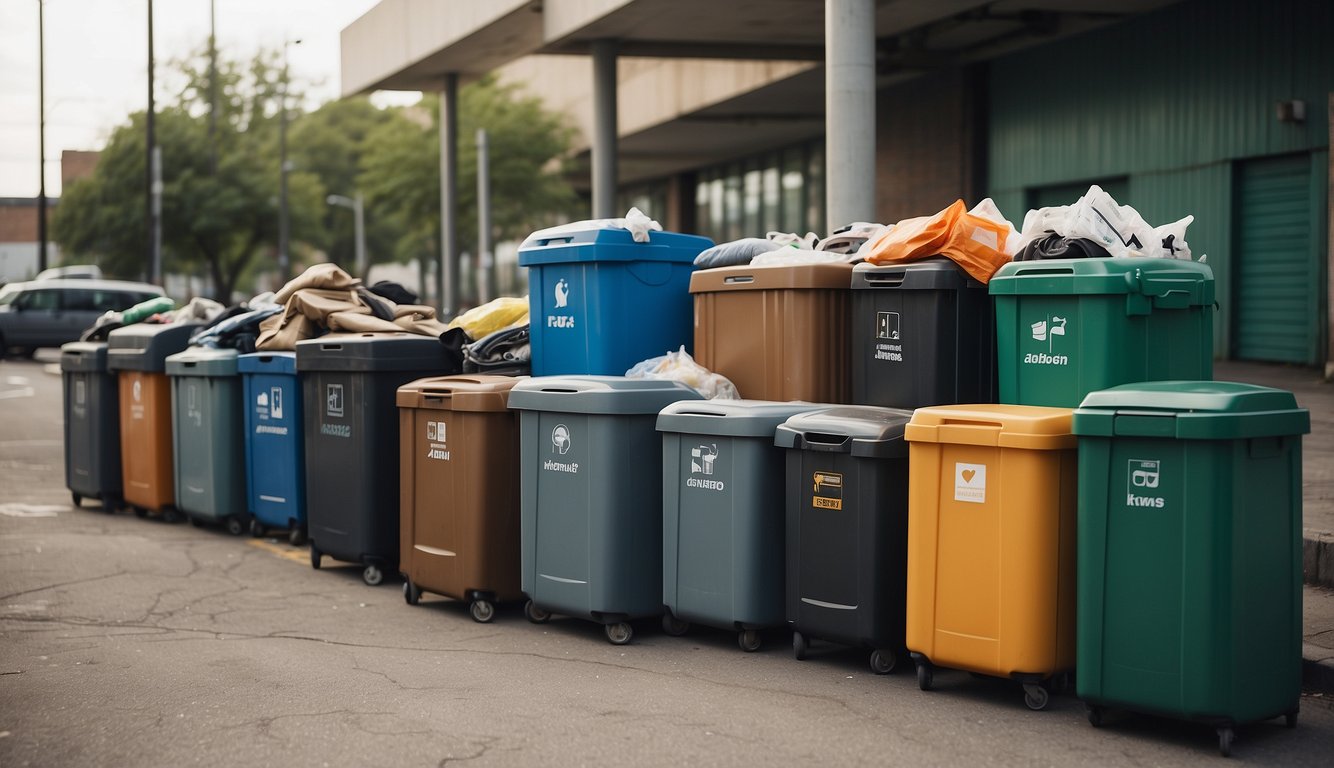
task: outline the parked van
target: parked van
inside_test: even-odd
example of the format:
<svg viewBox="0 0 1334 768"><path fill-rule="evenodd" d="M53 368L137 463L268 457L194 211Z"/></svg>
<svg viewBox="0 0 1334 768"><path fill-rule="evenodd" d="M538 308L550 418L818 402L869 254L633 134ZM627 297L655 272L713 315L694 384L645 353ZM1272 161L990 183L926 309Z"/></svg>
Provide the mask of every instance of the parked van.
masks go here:
<svg viewBox="0 0 1334 768"><path fill-rule="evenodd" d="M0 294L0 358L10 351L29 356L39 347L57 347L67 342L78 340L80 334L108 310L122 311L146 300L164 295L162 288L144 283L104 280L54 278L7 285Z"/></svg>

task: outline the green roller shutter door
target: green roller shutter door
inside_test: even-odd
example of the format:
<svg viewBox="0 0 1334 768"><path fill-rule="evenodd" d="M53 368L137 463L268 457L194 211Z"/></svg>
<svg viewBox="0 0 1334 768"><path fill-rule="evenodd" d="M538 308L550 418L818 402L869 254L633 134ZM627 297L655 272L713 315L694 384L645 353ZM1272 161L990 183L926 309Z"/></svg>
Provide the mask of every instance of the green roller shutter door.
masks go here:
<svg viewBox="0 0 1334 768"><path fill-rule="evenodd" d="M1313 232L1310 196L1311 157L1306 154L1241 163L1238 167L1236 194L1237 250L1234 286L1233 352L1236 358L1314 364L1316 321L1311 239Z"/></svg>

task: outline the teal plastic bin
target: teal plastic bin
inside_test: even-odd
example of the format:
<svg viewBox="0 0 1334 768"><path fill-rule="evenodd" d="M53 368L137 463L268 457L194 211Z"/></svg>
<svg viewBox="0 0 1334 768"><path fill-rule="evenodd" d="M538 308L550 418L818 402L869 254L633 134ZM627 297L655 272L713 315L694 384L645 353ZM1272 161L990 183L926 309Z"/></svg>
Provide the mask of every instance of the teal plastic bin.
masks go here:
<svg viewBox="0 0 1334 768"><path fill-rule="evenodd" d="M177 509L195 523L223 523L231 534L239 535L248 529L249 516L246 501L244 430L241 380L238 374L236 350L197 347L169 356L166 360L166 372L172 384L173 463Z"/></svg>

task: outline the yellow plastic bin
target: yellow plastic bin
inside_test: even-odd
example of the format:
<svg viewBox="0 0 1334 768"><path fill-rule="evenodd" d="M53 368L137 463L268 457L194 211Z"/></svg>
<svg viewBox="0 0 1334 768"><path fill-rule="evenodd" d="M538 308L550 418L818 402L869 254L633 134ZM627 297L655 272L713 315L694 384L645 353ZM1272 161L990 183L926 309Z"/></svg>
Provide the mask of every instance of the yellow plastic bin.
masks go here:
<svg viewBox="0 0 1334 768"><path fill-rule="evenodd" d="M958 405L919 408L905 430L909 445L909 514L906 613L906 644L917 666L919 688L930 691L936 666L1016 680L1024 684L1025 703L1033 710L1046 709L1050 691L1064 686L1075 663L1076 525L1076 439L1071 432L1072 409L1007 405Z"/></svg>

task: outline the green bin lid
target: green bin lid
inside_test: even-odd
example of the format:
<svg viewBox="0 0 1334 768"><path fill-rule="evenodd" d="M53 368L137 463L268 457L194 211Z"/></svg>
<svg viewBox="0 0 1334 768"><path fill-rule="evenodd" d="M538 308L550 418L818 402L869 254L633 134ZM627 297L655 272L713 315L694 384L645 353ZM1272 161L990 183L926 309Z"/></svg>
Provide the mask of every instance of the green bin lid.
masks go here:
<svg viewBox="0 0 1334 768"><path fill-rule="evenodd" d="M1212 440L1305 434L1310 432L1309 410L1299 408L1292 392L1244 383L1204 381L1159 381L1121 385L1088 394L1073 415L1073 432L1079 436L1133 436Z"/></svg>
<svg viewBox="0 0 1334 768"><path fill-rule="evenodd" d="M296 367L298 372L327 371L375 372L382 371L419 371L425 374L449 374L458 372L458 366L449 364L446 347L435 337L403 333L362 333L358 334L330 334L314 339L301 341L296 344Z"/></svg>
<svg viewBox="0 0 1334 768"><path fill-rule="evenodd" d="M509 407L513 409L572 413L641 415L658 413L669 404L683 400L702 400L702 396L694 389L680 382L612 376L556 376L531 378L516 384L510 392Z"/></svg>
<svg viewBox="0 0 1334 768"><path fill-rule="evenodd" d="M764 437L772 439L776 428L794 415L808 411L833 407L828 404L750 400L707 400L703 401L681 401L669 405L660 412L656 425L658 431L702 435L733 437Z"/></svg>
<svg viewBox="0 0 1334 768"><path fill-rule="evenodd" d="M775 429L775 445L782 448L803 449L851 454L855 456L878 458L895 458L908 456L908 446L904 439L904 429L912 417L912 411L872 406L838 406L794 415Z"/></svg>
<svg viewBox="0 0 1334 768"><path fill-rule="evenodd" d="M1188 260L1142 257L1062 259L1014 262L1003 265L990 279L989 288L991 295L1066 295L1139 294L1153 298L1175 297L1187 305L1212 305L1214 301L1214 278L1209 266Z"/></svg>
<svg viewBox="0 0 1334 768"><path fill-rule="evenodd" d="M190 337L203 326L199 323L176 323L162 324L138 323L111 331L108 337L108 368L112 371L128 370L159 373L164 371L166 358L187 348Z"/></svg>
<svg viewBox="0 0 1334 768"><path fill-rule="evenodd" d="M171 376L189 376L214 377L235 376L238 372L238 351L234 349L199 347L191 347L184 351L170 356L166 360L166 373Z"/></svg>
<svg viewBox="0 0 1334 768"><path fill-rule="evenodd" d="M66 372L107 372L107 342L70 342L61 346L61 371Z"/></svg>

